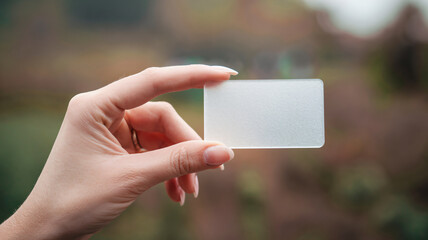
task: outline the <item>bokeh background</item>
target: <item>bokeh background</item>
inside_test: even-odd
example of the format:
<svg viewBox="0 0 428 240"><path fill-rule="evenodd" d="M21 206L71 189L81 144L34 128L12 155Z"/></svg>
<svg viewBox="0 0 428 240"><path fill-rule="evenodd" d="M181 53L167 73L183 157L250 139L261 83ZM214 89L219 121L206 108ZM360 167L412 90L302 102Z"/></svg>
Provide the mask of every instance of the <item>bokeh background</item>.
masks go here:
<svg viewBox="0 0 428 240"><path fill-rule="evenodd" d="M282 239L314 240L323 239L428 239L428 1L424 0L245 0L221 0L209 1L187 0L90 0L1 0L0 9L0 221L4 220L16 210L31 190L46 160L63 118L69 99L77 93L92 90L151 66L200 63L230 66L241 73L234 79L273 78L322 78L325 84L326 145L320 149L258 150L235 150L235 160L227 164L224 172L216 170L200 173L200 196L196 200L188 194L184 208L170 201L161 185L145 193L125 213L96 235L92 239ZM172 103L183 118L203 136L203 98L201 90L190 90L158 97Z"/></svg>

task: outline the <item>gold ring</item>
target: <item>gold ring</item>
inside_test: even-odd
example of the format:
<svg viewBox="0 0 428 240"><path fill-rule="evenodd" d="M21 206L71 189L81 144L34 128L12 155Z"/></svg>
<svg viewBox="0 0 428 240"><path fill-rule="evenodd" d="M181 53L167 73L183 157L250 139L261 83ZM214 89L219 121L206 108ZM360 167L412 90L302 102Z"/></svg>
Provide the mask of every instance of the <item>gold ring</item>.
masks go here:
<svg viewBox="0 0 428 240"><path fill-rule="evenodd" d="M132 141L134 148L137 153L145 152L146 150L141 146L137 133L134 129L131 129L131 135Z"/></svg>

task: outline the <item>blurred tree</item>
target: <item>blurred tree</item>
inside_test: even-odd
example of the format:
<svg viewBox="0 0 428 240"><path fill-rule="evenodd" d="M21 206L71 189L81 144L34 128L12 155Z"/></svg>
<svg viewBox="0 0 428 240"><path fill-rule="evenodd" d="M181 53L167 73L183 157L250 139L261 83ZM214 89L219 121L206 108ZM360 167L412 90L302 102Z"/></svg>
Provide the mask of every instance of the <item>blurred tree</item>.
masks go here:
<svg viewBox="0 0 428 240"><path fill-rule="evenodd" d="M424 22L423 16L419 10L412 6L408 6L403 12L398 20L390 30L385 32L380 38L379 46L371 57L370 65L376 76L377 80L380 84L383 90L403 91L416 90L421 90L428 91L428 56L428 29Z"/></svg>
<svg viewBox="0 0 428 240"><path fill-rule="evenodd" d="M84 25L88 24L91 25L136 25L142 23L143 18L149 13L150 5L155 1L149 0L125 0L121 1L109 0L93 0L89 1L83 0L66 0L68 11L73 20Z"/></svg>
<svg viewBox="0 0 428 240"><path fill-rule="evenodd" d="M263 196L262 183L261 178L256 171L252 170L243 171L238 182L239 186L240 201L242 225L244 232L245 239L266 239L268 235L267 236L266 220L264 216L265 209Z"/></svg>

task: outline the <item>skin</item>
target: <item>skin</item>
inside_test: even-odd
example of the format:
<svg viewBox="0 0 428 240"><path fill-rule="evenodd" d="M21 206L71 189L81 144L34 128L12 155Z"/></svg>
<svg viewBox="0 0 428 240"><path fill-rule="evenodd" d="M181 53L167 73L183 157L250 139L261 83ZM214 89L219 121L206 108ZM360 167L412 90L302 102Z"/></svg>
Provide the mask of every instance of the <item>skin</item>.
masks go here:
<svg viewBox="0 0 428 240"><path fill-rule="evenodd" d="M184 204L185 193L193 193L196 198L200 187L195 172L216 168L233 158L233 152L221 143L204 141L197 134L176 112L171 105L165 102L148 102L154 97L164 93L202 87L206 84L217 84L228 79L238 72L222 66L190 65L148 69L117 81L97 90L77 95L71 99L61 128L45 166L33 190L23 204L10 218L0 225L0 239L87 239L118 216L144 192L155 185L164 182L169 196L172 200ZM141 145L146 151L142 152L135 148L132 139L131 129L135 130Z"/></svg>

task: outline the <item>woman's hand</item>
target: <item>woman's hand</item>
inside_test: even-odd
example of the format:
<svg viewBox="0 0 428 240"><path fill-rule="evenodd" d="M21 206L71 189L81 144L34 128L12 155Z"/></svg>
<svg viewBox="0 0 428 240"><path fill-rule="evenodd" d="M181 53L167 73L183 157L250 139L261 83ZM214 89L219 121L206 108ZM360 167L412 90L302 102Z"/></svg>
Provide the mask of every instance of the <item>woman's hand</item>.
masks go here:
<svg viewBox="0 0 428 240"><path fill-rule="evenodd" d="M202 87L206 83L215 83L227 80L237 72L225 67L200 65L190 65L159 68L150 68L94 91L77 95L70 102L65 118L46 164L32 192L24 203L13 216L0 226L0 236L4 239L70 239L87 238L118 216L141 194L152 186L164 181L170 199L184 204L185 192L198 196L198 182L195 172L218 167L233 158L233 151L219 143L202 141L196 132L183 121L170 104L163 102L148 102L151 98L164 93ZM137 136L140 144L146 151L142 152L135 148L133 138L134 131Z"/></svg>

